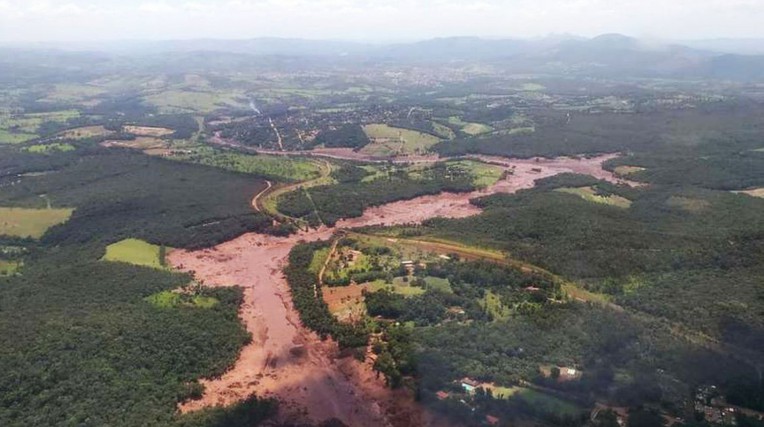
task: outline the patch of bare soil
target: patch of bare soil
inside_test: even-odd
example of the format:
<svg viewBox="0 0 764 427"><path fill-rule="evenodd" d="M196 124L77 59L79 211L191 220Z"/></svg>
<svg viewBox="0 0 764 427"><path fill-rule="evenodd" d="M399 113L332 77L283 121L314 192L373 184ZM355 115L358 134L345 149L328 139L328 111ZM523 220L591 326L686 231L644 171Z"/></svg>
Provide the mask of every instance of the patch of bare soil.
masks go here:
<svg viewBox="0 0 764 427"><path fill-rule="evenodd" d="M214 405L229 405L254 393L260 396L275 397L281 402L279 420L289 422L319 422L329 418L336 418L351 426L401 426L444 425L414 401L405 390L390 391L372 370L370 361L362 363L348 357L340 358L336 342L324 341L301 325L298 314L293 306L288 286L281 271L293 246L302 241L311 241L329 238L335 231L324 227L285 238L253 234L248 234L210 249L195 251L176 250L169 254L168 261L177 269L193 273L198 280L209 286L241 286L244 290L244 301L239 314L246 328L252 335L253 341L243 348L235 365L220 378L201 380L205 387L203 399L182 403L179 408L183 413ZM415 223L438 216L453 218L479 214L480 210L469 203L470 199L498 192L514 192L520 189L531 188L538 179L565 172L583 173L616 182L617 178L600 167L612 155L588 159L519 160L492 158L482 160L495 162L515 172L488 189L469 193L426 196L367 209L362 217L340 221L336 228L350 228L370 225Z"/></svg>

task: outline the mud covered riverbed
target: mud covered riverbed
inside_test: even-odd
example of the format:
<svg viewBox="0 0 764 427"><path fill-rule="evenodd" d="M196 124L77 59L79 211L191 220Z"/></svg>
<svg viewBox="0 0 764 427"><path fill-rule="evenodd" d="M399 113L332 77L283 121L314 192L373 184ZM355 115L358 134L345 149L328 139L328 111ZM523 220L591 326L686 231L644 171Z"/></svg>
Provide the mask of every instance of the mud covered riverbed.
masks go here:
<svg viewBox="0 0 764 427"><path fill-rule="evenodd" d="M334 229L320 228L283 238L251 233L209 249L197 251L174 250L168 257L170 263L177 269L191 273L207 286L241 286L244 290L244 301L239 314L243 323L253 338L251 343L243 348L234 366L220 378L201 380L205 387L203 399L183 403L179 409L186 412L210 406L232 404L254 393L260 396L277 398L281 403L278 418L283 421L301 421L318 422L331 418L336 418L351 426L422 425L439 424L403 390L388 390L372 370L370 363L362 363L350 358L340 358L336 344L331 341L321 341L317 335L303 327L293 306L288 286L281 271L287 261L290 250L301 241L328 239L337 230L371 225L417 223L433 217L457 218L479 214L480 210L469 203L470 199L495 193L510 193L533 187L536 180L566 172L587 174L614 182L619 181L612 173L602 169L602 163L616 156L607 155L588 159L565 158L534 160L522 160L488 157L479 159L513 170L513 174L487 189L469 193L426 196L367 209L361 217L339 221Z"/></svg>

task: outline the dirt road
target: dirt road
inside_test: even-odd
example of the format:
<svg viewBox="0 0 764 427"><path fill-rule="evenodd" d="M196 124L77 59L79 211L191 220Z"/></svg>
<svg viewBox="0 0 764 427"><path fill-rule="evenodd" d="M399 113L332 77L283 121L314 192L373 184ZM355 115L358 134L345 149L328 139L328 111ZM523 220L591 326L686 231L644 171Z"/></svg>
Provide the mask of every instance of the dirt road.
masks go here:
<svg viewBox="0 0 764 427"><path fill-rule="evenodd" d="M351 358L339 358L336 344L330 341L323 342L313 333L302 326L293 305L287 284L281 272L292 247L301 241L312 241L329 238L335 230L324 227L285 238L254 234L248 234L210 249L195 251L173 251L167 258L175 268L192 273L207 286L241 286L244 290L244 301L239 314L254 340L243 348L235 365L220 378L201 380L206 389L202 400L186 402L179 409L184 412L215 405L229 405L252 394L275 397L281 402L280 421L303 421L318 422L330 418L338 418L350 426L435 425L428 413L417 405L405 391L390 391L374 373L370 365L358 362ZM434 217L464 217L477 214L481 211L468 202L472 198L499 192L511 193L534 185L535 180L565 172L587 173L608 180L617 180L611 173L601 169L602 162L614 156L579 160L566 158L539 161L502 159L505 168L514 170L513 175L488 189L470 193L427 196L368 209L359 217L338 222L335 229L345 229L369 225L415 223Z"/></svg>

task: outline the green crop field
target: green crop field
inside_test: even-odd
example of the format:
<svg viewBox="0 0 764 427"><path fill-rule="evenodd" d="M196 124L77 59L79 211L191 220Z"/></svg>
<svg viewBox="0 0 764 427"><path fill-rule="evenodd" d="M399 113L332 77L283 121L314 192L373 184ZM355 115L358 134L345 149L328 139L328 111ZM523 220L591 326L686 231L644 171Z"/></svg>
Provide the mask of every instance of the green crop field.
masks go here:
<svg viewBox="0 0 764 427"><path fill-rule="evenodd" d="M106 249L106 253L103 258L105 261L129 263L130 264L160 269L164 269L164 260L161 258L162 254L162 250L160 246L154 245L138 239L128 239L109 245Z"/></svg>
<svg viewBox="0 0 764 427"><path fill-rule="evenodd" d="M28 237L37 239L43 236L50 227L66 222L72 215L74 209L34 209L18 208L0 207L0 235L19 237L26 238Z"/></svg>
<svg viewBox="0 0 764 427"><path fill-rule="evenodd" d="M616 195L602 196L597 194L595 189L591 187L580 187L578 188L562 188L555 190L561 192L576 195L585 200L596 203L604 204L621 208L629 208L632 202L626 198Z"/></svg>

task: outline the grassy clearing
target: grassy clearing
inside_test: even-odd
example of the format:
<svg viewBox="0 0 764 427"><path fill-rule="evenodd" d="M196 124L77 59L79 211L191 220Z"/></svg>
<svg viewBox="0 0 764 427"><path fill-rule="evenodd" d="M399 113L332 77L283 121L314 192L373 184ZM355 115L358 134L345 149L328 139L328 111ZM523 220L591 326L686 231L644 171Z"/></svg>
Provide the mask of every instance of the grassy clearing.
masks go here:
<svg viewBox="0 0 764 427"><path fill-rule="evenodd" d="M74 209L37 209L15 208L0 207L0 235L17 237L38 239L43 236L49 228L65 222L71 217Z"/></svg>
<svg viewBox="0 0 764 427"><path fill-rule="evenodd" d="M315 274L318 274L324 265L326 261L329 254L331 248L327 247L314 252L313 257L311 263L309 267L309 271Z"/></svg>
<svg viewBox="0 0 764 427"><path fill-rule="evenodd" d="M471 160L462 160L460 161L449 162L449 165L457 166L468 171L474 178L474 185L480 188L486 188L496 183L501 177L504 169L498 166Z"/></svg>
<svg viewBox="0 0 764 427"><path fill-rule="evenodd" d="M138 239L126 239L110 245L106 249L106 253L103 258L105 261L129 263L135 265L159 269L164 269L163 249L160 246L154 245Z"/></svg>
<svg viewBox="0 0 764 427"><path fill-rule="evenodd" d="M132 140L112 140L101 143L106 146L112 146L130 148L140 150L158 149L161 148L163 153L166 150L165 141L152 137L138 137Z"/></svg>
<svg viewBox="0 0 764 427"><path fill-rule="evenodd" d="M453 139L457 136L452 129L444 125L437 122L433 121L433 128L438 135L445 139L449 140Z"/></svg>
<svg viewBox="0 0 764 427"><path fill-rule="evenodd" d="M597 190L592 187L579 187L577 188L560 188L555 191L576 195L587 201L598 203L621 208L629 208L632 202L626 198L616 195L602 196L597 194Z"/></svg>
<svg viewBox="0 0 764 427"><path fill-rule="evenodd" d="M619 176L624 177L639 172L646 170L646 169L642 167L632 166L618 166L614 169L614 173Z"/></svg>
<svg viewBox="0 0 764 427"><path fill-rule="evenodd" d="M211 166L233 171L258 175L272 178L279 181L290 182L307 181L321 177L321 167L317 161L305 158L299 158L283 156L255 155L216 150L208 147L203 147L192 150L179 150L180 152L171 156L172 159Z"/></svg>
<svg viewBox="0 0 764 427"><path fill-rule="evenodd" d="M384 155L405 154L419 154L426 153L434 145L438 143L440 139L432 135L412 130L392 127L384 124L370 124L363 127L365 133L373 142L360 151L370 154Z"/></svg>
<svg viewBox="0 0 764 427"><path fill-rule="evenodd" d="M523 389L515 394L516 397L539 409L543 412L556 414L564 417L565 415L573 417L580 415L583 409L573 403L562 400L550 395L531 389Z"/></svg>
<svg viewBox="0 0 764 427"><path fill-rule="evenodd" d="M72 129L59 133L58 137L62 139L71 139L75 140L91 138L95 137L108 136L113 134L113 132L104 128L103 126L87 126Z"/></svg>
<svg viewBox="0 0 764 427"><path fill-rule="evenodd" d="M484 299L479 302L488 315L495 321L500 321L508 319L511 314L511 310L502 303L499 296L490 291L486 291Z"/></svg>
<svg viewBox="0 0 764 427"><path fill-rule="evenodd" d="M706 211L711 207L711 203L707 200L678 196L670 196L666 202L669 207L676 208L691 213L700 213Z"/></svg>
<svg viewBox="0 0 764 427"><path fill-rule="evenodd" d="M167 128L158 127L140 126L128 125L123 128L125 132L139 136L156 137L161 137L165 136L170 135L175 131Z"/></svg>
<svg viewBox="0 0 764 427"><path fill-rule="evenodd" d="M0 129L0 144L18 144L23 143L39 137L35 134L25 133L13 133L8 131L4 129Z"/></svg>
<svg viewBox="0 0 764 427"><path fill-rule="evenodd" d="M331 313L341 320L355 318L359 319L366 314L366 308L363 296L363 292L376 292L385 289L404 296L409 297L423 294L426 291L422 288L411 286L410 283L403 282L403 278L399 277L394 279L392 284L387 283L383 280L378 280L370 283L350 285L339 287L330 287L326 286L322 287L322 295L324 300L327 304Z"/></svg>
<svg viewBox="0 0 764 427"><path fill-rule="evenodd" d="M448 279L429 276L424 278L426 285L426 289L432 289L440 292L447 293L453 293L450 283Z"/></svg>
<svg viewBox="0 0 764 427"><path fill-rule="evenodd" d="M482 134L491 132L494 130L492 127L485 124L472 122L466 122L461 119L461 117L453 116L448 119L448 123L461 127L461 131L466 134L474 136Z"/></svg>
<svg viewBox="0 0 764 427"><path fill-rule="evenodd" d="M25 147L25 151L32 153L41 154L48 154L56 152L66 152L75 150L75 147L73 145L65 143L54 143L50 144L33 145L28 147Z"/></svg>
<svg viewBox="0 0 764 427"><path fill-rule="evenodd" d="M0 276L8 276L15 275L18 271L21 266L20 262L14 261L0 260Z"/></svg>
<svg viewBox="0 0 764 427"><path fill-rule="evenodd" d="M189 307L207 309L213 308L220 303L216 298L197 295L191 295L170 291L164 291L149 296L145 298L145 301L158 308L166 308Z"/></svg>

